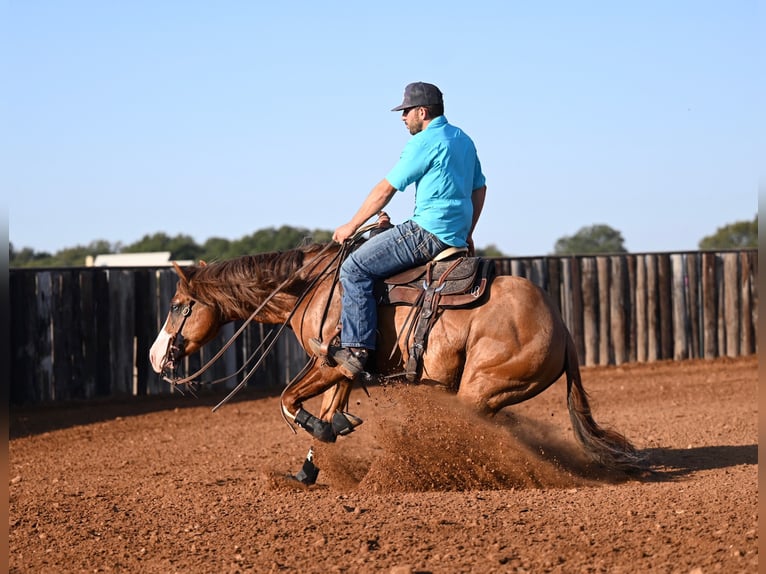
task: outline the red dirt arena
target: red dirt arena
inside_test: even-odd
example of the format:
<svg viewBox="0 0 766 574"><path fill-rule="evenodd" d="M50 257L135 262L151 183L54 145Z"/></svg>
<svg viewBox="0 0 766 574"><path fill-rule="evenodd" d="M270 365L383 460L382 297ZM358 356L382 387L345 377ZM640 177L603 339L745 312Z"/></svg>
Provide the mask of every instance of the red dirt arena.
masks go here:
<svg viewBox="0 0 766 574"><path fill-rule="evenodd" d="M569 426L563 379L537 397L486 421L464 410L453 396L422 386L374 387L353 392L350 411L366 420L355 432L332 445L316 444L315 461L321 470L317 484L308 488L284 476L299 469L312 439L303 430L295 436L281 419L278 399L250 389L213 414L210 409L221 396L171 397L49 408L11 409L9 571L21 573L129 572L134 573L336 572L435 573L480 572L638 573L651 572L692 574L758 572L757 463L757 357L583 368L583 378L597 422L624 432L648 458L655 473L638 478L608 475L584 462Z"/></svg>

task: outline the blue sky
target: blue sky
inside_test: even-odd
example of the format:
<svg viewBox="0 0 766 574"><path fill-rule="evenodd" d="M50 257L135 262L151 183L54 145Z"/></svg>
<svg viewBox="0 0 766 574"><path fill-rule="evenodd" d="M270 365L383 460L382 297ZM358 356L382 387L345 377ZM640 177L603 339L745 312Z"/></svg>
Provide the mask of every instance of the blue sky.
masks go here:
<svg viewBox="0 0 766 574"><path fill-rule="evenodd" d="M400 103L404 86L411 81L435 82L444 92L446 117L469 134L477 145L488 183L487 206L474 236L478 247L493 244L511 256L551 254L556 240L595 223L619 229L632 252L694 250L700 239L725 224L755 217L757 206L764 87L763 67L758 67L763 14L756 0L606 2L435 1L374 3L343 1L149 1L7 0L0 5L0 46L6 81L0 97L5 137L0 140L0 169L7 205L9 238L14 247L52 252L101 239L126 245L155 232L191 235L200 244L212 236L234 240L266 227L290 226L333 229L349 219L372 187L391 169L410 135L392 108ZM412 214L413 188L396 195L388 210L396 223Z"/></svg>

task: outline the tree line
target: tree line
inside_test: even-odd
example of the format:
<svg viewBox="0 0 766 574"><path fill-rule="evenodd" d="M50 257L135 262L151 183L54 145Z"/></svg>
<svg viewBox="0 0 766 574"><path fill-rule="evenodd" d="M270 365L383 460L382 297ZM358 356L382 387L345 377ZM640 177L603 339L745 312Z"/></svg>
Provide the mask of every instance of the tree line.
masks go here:
<svg viewBox="0 0 766 574"><path fill-rule="evenodd" d="M65 248L53 254L46 252L37 252L27 246L18 250L9 244L9 267L54 267L85 266L86 257L112 253L140 253L162 251L169 251L173 260L196 260L217 261L249 254L287 250L312 242L322 243L331 241L333 232L328 230L283 226L262 229L236 240L230 240L218 237L209 238L201 246L190 236L182 234L172 237L162 232L146 235L135 243L125 245L104 240L96 240L87 245ZM574 255L627 253L621 232L605 224L596 224L583 227L571 236L564 236L556 241L552 255ZM751 221L740 221L722 226L713 233L701 239L698 245L700 250L712 250L757 248L758 227L757 216ZM483 248L476 248L477 255L488 257L507 257L495 245L491 244Z"/></svg>

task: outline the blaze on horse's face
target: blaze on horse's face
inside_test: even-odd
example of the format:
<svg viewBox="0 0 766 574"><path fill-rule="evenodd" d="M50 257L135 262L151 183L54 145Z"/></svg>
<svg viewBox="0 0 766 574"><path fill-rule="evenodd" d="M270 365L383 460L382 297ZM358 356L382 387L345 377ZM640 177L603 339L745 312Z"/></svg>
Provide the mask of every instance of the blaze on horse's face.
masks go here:
<svg viewBox="0 0 766 574"><path fill-rule="evenodd" d="M168 315L164 324L150 350L150 362L155 372L170 375L175 369L181 359L196 352L219 332L220 324L218 314L214 308L193 298L190 290L188 277L181 268L174 263L179 279L176 291L171 301Z"/></svg>

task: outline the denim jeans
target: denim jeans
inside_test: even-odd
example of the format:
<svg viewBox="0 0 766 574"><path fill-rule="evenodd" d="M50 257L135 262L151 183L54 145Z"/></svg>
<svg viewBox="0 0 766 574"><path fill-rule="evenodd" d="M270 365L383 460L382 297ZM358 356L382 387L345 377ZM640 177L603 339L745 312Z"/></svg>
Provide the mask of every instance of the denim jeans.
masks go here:
<svg viewBox="0 0 766 574"><path fill-rule="evenodd" d="M373 291L375 282L404 270L429 261L449 246L432 234L411 221L407 221L372 237L348 256L342 265L340 273L340 281L343 288L341 320L341 346L376 349L377 306Z"/></svg>

